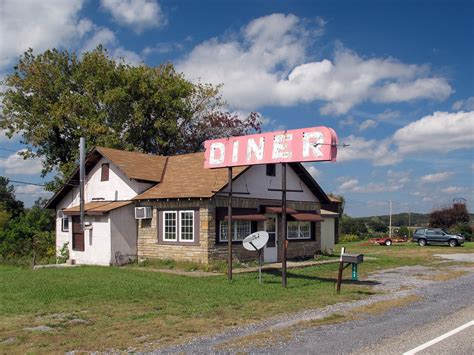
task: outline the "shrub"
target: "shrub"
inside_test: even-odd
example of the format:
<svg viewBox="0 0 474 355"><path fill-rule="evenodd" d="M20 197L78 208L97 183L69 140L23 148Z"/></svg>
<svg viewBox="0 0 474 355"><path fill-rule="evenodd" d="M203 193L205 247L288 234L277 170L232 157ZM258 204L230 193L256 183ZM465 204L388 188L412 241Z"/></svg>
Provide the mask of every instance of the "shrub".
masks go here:
<svg viewBox="0 0 474 355"><path fill-rule="evenodd" d="M359 236L352 234L343 234L339 239L339 243L344 243L355 242L360 240Z"/></svg>

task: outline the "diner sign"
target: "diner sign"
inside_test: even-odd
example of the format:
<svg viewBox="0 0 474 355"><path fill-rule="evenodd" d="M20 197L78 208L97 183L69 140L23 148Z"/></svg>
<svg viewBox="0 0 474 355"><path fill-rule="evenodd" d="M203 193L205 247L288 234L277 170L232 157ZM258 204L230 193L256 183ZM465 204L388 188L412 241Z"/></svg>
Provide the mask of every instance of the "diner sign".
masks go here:
<svg viewBox="0 0 474 355"><path fill-rule="evenodd" d="M298 162L327 161L335 161L337 153L337 145L338 139L334 130L327 127L322 126L293 130L281 131L250 135L210 140L204 142L205 150L205 168L218 168L249 165Z"/></svg>

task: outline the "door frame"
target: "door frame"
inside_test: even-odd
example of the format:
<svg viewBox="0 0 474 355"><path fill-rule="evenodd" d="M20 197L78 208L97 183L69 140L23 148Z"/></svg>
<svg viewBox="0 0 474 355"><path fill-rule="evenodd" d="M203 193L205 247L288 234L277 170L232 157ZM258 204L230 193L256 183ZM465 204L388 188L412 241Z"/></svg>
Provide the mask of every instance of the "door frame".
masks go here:
<svg viewBox="0 0 474 355"><path fill-rule="evenodd" d="M278 238L279 220L278 215L274 214L266 214L265 216L267 219L272 218L276 219L275 220L275 246L273 247L267 247L267 243L264 247L264 262L268 263L277 262L278 260ZM267 220L265 220L264 223L264 230L267 231Z"/></svg>

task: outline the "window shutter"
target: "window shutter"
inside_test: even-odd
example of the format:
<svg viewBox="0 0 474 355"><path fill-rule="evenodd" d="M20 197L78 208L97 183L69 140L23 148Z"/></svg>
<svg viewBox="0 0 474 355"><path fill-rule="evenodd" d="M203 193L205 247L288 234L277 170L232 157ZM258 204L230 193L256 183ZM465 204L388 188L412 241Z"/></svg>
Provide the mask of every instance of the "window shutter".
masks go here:
<svg viewBox="0 0 474 355"><path fill-rule="evenodd" d="M103 163L101 169L101 181L108 181L109 179L109 163Z"/></svg>

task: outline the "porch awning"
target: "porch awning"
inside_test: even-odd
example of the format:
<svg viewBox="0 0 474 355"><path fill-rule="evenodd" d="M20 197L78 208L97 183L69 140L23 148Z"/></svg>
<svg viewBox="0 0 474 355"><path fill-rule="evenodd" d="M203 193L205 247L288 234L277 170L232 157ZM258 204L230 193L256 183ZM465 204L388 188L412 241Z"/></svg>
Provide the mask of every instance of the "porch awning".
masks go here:
<svg viewBox="0 0 474 355"><path fill-rule="evenodd" d="M325 220L319 215L314 213L291 213L290 215L292 219L296 220L294 221L314 222L321 222Z"/></svg>
<svg viewBox="0 0 474 355"><path fill-rule="evenodd" d="M244 215L232 215L232 220L236 220L253 221L265 221L266 219L267 218L263 215L261 214L248 214ZM225 216L225 220L227 221L228 220L228 216Z"/></svg>
<svg viewBox="0 0 474 355"><path fill-rule="evenodd" d="M268 206L266 208L265 206L266 213L282 214L282 207ZM292 214L297 213L299 212L295 210L290 208L286 208L286 213L288 214Z"/></svg>
<svg viewBox="0 0 474 355"><path fill-rule="evenodd" d="M95 201L91 202L85 203L84 208L85 214L92 215L102 215L107 213L113 210L133 203L132 201ZM80 215L80 205L75 206L62 210L65 215Z"/></svg>

